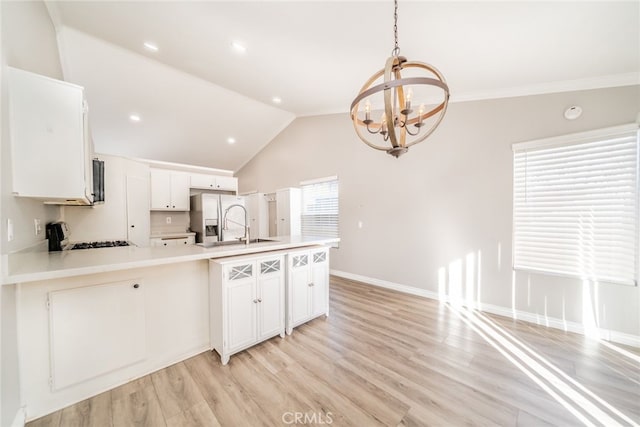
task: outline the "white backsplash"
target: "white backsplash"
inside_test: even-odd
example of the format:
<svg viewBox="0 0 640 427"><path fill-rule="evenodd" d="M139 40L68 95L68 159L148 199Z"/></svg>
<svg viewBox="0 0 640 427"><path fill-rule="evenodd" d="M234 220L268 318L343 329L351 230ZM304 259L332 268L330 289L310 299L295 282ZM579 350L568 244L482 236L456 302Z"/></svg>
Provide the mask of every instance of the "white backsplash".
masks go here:
<svg viewBox="0 0 640 427"><path fill-rule="evenodd" d="M188 231L190 224L190 219L189 212L155 211L150 212L150 224L151 234L164 233L179 233ZM170 224L167 223L167 218L170 218Z"/></svg>

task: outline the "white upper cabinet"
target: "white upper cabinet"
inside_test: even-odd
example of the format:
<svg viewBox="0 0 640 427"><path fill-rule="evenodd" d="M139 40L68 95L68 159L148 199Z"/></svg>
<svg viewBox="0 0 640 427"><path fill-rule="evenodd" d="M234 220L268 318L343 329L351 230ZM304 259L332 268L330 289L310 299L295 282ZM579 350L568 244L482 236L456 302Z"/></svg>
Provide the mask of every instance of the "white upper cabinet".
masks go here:
<svg viewBox="0 0 640 427"><path fill-rule="evenodd" d="M217 176L215 177L216 185L216 189L219 190L232 191L237 192L238 185L238 181L236 177Z"/></svg>
<svg viewBox="0 0 640 427"><path fill-rule="evenodd" d="M11 142L12 168L12 188L14 195L37 198L56 203L67 204L92 204L92 147L88 124L88 115L82 87L17 69L9 68L9 129Z"/></svg>
<svg viewBox="0 0 640 427"><path fill-rule="evenodd" d="M220 176L210 175L206 174L192 173L190 176L190 188L203 189L237 192L238 183L236 177Z"/></svg>
<svg viewBox="0 0 640 427"><path fill-rule="evenodd" d="M174 171L157 169L151 169L150 176L151 210L164 210L189 211L189 190L190 178L188 174Z"/></svg>

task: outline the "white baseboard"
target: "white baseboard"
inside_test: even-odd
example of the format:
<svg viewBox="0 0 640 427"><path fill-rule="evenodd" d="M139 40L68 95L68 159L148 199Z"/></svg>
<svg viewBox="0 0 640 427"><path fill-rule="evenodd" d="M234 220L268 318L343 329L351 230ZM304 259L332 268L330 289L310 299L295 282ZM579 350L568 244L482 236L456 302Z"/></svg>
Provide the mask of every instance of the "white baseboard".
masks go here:
<svg viewBox="0 0 640 427"><path fill-rule="evenodd" d="M11 427L24 427L26 423L26 411L25 407L20 407L17 412L11 425Z"/></svg>
<svg viewBox="0 0 640 427"><path fill-rule="evenodd" d="M546 316L541 316L537 314L495 305L475 302L470 303L481 311L528 322L543 326L549 327L588 336L597 339L602 339L621 344L640 348L640 336L625 333L602 328L586 331L585 326L579 323ZM442 299L438 293L427 290L383 280L332 269L329 274L348 279L358 281L367 284L440 301ZM448 302L446 295L443 302Z"/></svg>

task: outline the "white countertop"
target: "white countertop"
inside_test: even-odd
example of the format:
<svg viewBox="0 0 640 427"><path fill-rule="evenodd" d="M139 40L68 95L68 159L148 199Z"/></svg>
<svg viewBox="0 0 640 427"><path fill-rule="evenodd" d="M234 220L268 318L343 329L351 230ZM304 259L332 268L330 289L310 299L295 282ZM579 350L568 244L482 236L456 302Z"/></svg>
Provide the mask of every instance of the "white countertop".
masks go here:
<svg viewBox="0 0 640 427"><path fill-rule="evenodd" d="M95 249L73 250L57 252L27 252L7 255L7 269L3 269L4 274L1 280L3 285L61 278L167 264L264 252L339 242L336 238L275 236L274 241L253 243L246 246L242 244L209 248L193 245L170 247L116 247Z"/></svg>

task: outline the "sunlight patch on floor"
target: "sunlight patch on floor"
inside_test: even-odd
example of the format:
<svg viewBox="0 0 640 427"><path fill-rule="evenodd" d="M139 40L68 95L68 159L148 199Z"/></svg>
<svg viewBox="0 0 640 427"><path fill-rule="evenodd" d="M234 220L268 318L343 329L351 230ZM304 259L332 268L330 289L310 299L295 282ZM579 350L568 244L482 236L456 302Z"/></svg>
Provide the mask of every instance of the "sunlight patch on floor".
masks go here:
<svg viewBox="0 0 640 427"><path fill-rule="evenodd" d="M587 426L605 425L607 426L624 425L639 426L634 421L600 397L572 378L493 321L488 317L480 312L459 306L450 305L451 310L456 314L488 343L578 419Z"/></svg>

